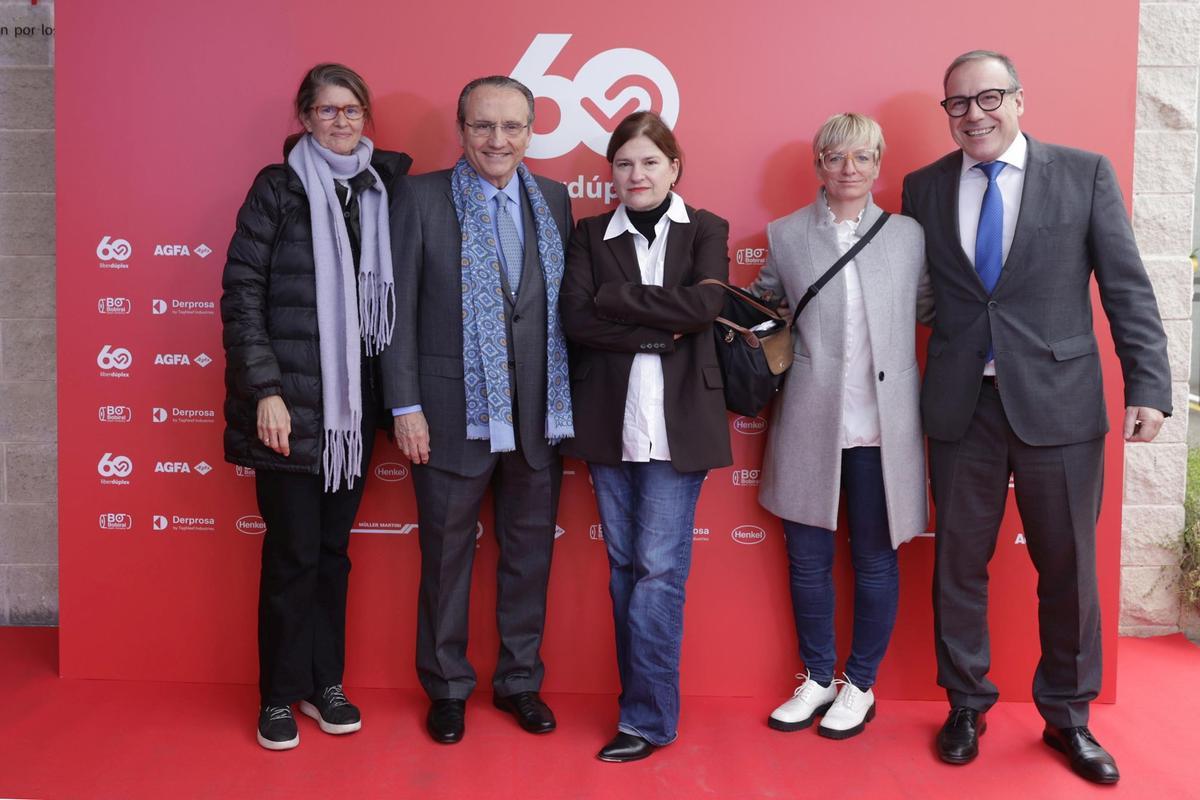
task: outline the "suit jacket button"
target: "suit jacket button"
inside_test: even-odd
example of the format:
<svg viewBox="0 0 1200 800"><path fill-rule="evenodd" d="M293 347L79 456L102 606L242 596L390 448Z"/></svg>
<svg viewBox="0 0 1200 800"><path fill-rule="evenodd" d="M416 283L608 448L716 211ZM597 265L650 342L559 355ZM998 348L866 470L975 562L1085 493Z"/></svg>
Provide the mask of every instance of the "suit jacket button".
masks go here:
<svg viewBox="0 0 1200 800"><path fill-rule="evenodd" d="M990 300L987 305L988 308L991 309L998 307L998 302L994 300Z"/></svg>
<svg viewBox="0 0 1200 800"><path fill-rule="evenodd" d="M516 365L515 361L513 360L508 360L507 365L510 370L515 369Z"/></svg>
<svg viewBox="0 0 1200 800"><path fill-rule="evenodd" d="M515 323L519 322L521 319L521 315L519 314L514 314L513 319L512 317L512 322Z"/></svg>
<svg viewBox="0 0 1200 800"><path fill-rule="evenodd" d="M884 381L885 377L885 373L881 370L878 374L878 378L880 382Z"/></svg>

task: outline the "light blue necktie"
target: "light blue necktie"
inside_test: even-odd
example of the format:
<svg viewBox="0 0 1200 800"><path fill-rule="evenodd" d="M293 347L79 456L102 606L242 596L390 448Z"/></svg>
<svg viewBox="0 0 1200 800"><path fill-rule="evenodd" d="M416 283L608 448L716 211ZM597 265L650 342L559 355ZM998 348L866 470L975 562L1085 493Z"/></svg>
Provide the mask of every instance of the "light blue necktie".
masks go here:
<svg viewBox="0 0 1200 800"><path fill-rule="evenodd" d="M974 165L986 175L988 182L983 198L980 211L975 248L975 269L990 296L1000 278L1003 260L1004 212L1002 193L996 182L997 177L1007 164L1002 162L995 161ZM990 342L986 359L991 362L994 354Z"/></svg>
<svg viewBox="0 0 1200 800"><path fill-rule="evenodd" d="M500 245L500 254L504 263L510 292L514 298L518 291L523 265L523 247L511 215L508 210L509 198L503 191L495 195L497 210L497 228Z"/></svg>

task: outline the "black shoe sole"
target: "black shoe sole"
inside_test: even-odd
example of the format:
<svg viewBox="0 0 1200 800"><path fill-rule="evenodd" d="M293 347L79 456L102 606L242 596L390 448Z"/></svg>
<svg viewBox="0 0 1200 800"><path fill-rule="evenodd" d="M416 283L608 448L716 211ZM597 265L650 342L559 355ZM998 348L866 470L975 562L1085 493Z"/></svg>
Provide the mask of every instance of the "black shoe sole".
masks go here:
<svg viewBox="0 0 1200 800"><path fill-rule="evenodd" d="M813 725L817 717L822 716L827 713L832 704L832 700L831 702L818 707L814 711L810 717L805 720L794 722L783 722L769 716L767 723L771 729L782 732L793 732L806 729Z"/></svg>
<svg viewBox="0 0 1200 800"><path fill-rule="evenodd" d="M607 756L602 752L597 754L597 759L606 763L627 763L642 760L647 758L659 748L651 746L646 749L634 755L628 756Z"/></svg>
<svg viewBox="0 0 1200 800"><path fill-rule="evenodd" d="M973 761L978 755L978 740L987 730L986 722L979 726L976 737L976 746L973 752L967 755L961 756L957 756L945 753L941 748L939 743L938 750L938 755L943 762L954 765L964 765Z"/></svg>
<svg viewBox="0 0 1200 800"><path fill-rule="evenodd" d="M850 738L859 734L865 729L866 724L874 719L876 714L876 705L874 702L861 723L849 729L843 730L833 730L818 726L818 733L821 737L833 740L842 740Z"/></svg>

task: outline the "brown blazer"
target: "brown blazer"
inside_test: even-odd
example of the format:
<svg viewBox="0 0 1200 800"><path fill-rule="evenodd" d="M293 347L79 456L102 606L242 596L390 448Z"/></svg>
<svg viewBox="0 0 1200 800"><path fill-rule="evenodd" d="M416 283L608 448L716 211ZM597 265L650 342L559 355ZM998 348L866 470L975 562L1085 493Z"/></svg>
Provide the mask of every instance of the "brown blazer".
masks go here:
<svg viewBox="0 0 1200 800"><path fill-rule="evenodd" d="M560 301L562 326L572 345L571 376L576 438L563 441L562 454L611 466L621 463L624 408L633 356L641 352L662 355L665 419L672 464L682 473L731 465L732 461L722 379L712 336L712 323L723 305L720 287L695 285L705 277L728 281L728 222L712 213L687 207L690 223L671 223L666 246L663 287L645 286L641 282L632 235L627 232L605 242L604 235L614 211L581 220L575 228L568 249Z"/></svg>

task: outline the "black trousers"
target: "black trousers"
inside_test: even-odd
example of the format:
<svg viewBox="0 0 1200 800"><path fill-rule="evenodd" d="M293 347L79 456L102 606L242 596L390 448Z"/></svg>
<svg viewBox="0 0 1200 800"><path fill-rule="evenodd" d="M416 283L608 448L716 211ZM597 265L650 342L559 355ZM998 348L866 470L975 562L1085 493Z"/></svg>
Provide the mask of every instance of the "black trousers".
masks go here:
<svg viewBox="0 0 1200 800"><path fill-rule="evenodd" d="M324 493L324 476L265 470L256 472L256 495L266 526L263 543L258 616L259 680L262 705L287 705L309 697L322 688L342 682L344 666L346 602L351 563L347 553L351 527L360 504L375 437L376 407L364 384L362 471L353 488Z"/></svg>
<svg viewBox="0 0 1200 800"><path fill-rule="evenodd" d="M933 592L938 683L945 688L951 705L986 710L998 699L998 689L988 678L990 647L987 621L989 561L993 555L1012 477L1028 550L1038 574L1038 610L1041 657L1033 679L1033 695L1039 711L1049 724L1059 727L1086 726L1090 702L1097 696L1101 683L1101 625L1095 562L1095 534L1102 491L1104 438L1059 446L1034 447L1019 440L1009 426L997 387L985 381L970 427L962 439L952 442L930 440L931 476L937 517Z"/></svg>
<svg viewBox="0 0 1200 800"><path fill-rule="evenodd" d="M554 539L562 470L558 456L545 469L531 469L520 451L497 454L491 467L479 476L467 477L426 466L414 466L413 479L418 508L421 573L418 607L416 663L419 680L430 699L466 699L476 685L476 675L467 657L469 599L479 513L485 490L492 487L498 553L496 611L501 646L492 682L494 691L501 696L523 691L539 691L544 673L540 650L545 618L547 589Z"/></svg>

